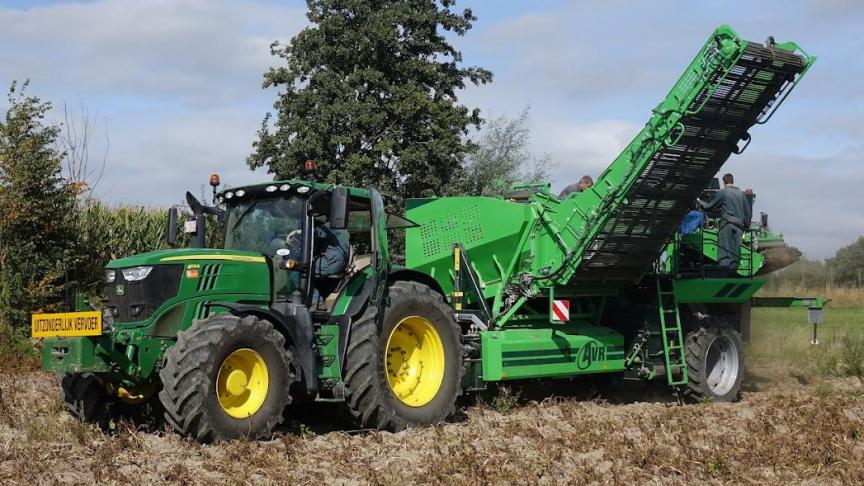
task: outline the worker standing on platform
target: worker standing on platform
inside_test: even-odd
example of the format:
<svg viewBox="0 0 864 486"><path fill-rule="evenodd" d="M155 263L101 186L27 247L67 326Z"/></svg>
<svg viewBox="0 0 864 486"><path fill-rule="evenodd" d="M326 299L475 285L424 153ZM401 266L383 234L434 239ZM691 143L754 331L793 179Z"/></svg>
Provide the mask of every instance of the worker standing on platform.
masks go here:
<svg viewBox="0 0 864 486"><path fill-rule="evenodd" d="M718 264L732 271L737 269L740 258L740 248L745 230L749 228L752 216L752 210L750 201L744 192L734 185L734 176L730 173L723 175L724 188L720 190L710 202L698 201L703 210L720 210L720 225L718 235Z"/></svg>

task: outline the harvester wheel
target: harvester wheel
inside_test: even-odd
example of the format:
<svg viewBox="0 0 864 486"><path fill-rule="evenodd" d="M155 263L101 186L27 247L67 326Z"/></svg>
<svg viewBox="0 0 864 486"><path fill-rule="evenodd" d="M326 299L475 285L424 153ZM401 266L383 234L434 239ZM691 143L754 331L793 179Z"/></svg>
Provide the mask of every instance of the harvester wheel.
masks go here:
<svg viewBox="0 0 864 486"><path fill-rule="evenodd" d="M744 372L744 357L742 340L739 333L723 320L706 317L700 325L688 333L686 340L686 357L689 381L685 393L690 400L700 402L704 401L733 402L739 399Z"/></svg>
<svg viewBox="0 0 864 486"><path fill-rule="evenodd" d="M107 429L112 419L112 407L114 400L106 391L102 383L91 373L76 374L68 373L59 377L65 409L74 417L83 422L97 424L100 428Z"/></svg>
<svg viewBox="0 0 864 486"><path fill-rule="evenodd" d="M165 410L165 420L176 432L204 443L241 437L256 439L269 437L275 427L283 421L283 410L292 401L289 389L294 380L291 364L291 356L285 345L285 339L269 322L253 316L239 317L228 315L217 315L194 323L189 330L179 332L177 343L166 352L166 363L160 374L163 388L159 396Z"/></svg>
<svg viewBox="0 0 864 486"><path fill-rule="evenodd" d="M358 426L397 431L412 426L429 425L446 421L456 410L455 402L461 390L463 348L461 342L461 330L454 320L452 310L438 293L427 286L416 282L397 281L388 290L388 302L378 328L377 309L371 306L352 328L345 363L345 381L346 404L350 416Z"/></svg>

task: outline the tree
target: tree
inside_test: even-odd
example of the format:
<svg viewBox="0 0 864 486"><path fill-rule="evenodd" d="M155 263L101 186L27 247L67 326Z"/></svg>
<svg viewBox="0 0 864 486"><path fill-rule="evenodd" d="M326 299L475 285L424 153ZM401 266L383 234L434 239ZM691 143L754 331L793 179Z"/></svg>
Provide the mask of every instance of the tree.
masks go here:
<svg viewBox="0 0 864 486"><path fill-rule="evenodd" d="M19 86L13 82L8 94L8 109L0 125L0 251L0 321L20 328L26 326L32 311L51 308L62 301L64 286L66 259L71 245L70 214L74 208L75 192L61 176L64 154L56 149L60 128L46 123L44 118L52 106L34 97L24 96L28 83Z"/></svg>
<svg viewBox="0 0 864 486"><path fill-rule="evenodd" d="M464 176L453 187L451 194L480 195L489 196L502 194L513 182L522 182L531 183L542 182L548 179L550 169L555 165L549 153L536 157L530 153L528 145L530 137L529 120L530 122L529 108L525 107L517 118L513 119L501 116L486 123L481 131L477 147L467 157L464 166Z"/></svg>
<svg viewBox="0 0 864 486"><path fill-rule="evenodd" d="M91 165L90 151L92 140L96 127L96 116L91 114L86 105L82 101L76 113L65 103L63 104L64 122L58 137L59 146L64 153L64 160L65 178L77 192L82 204L86 204L88 199L94 198L94 192L104 174L110 142L106 123L105 132L105 147L100 159Z"/></svg>
<svg viewBox="0 0 864 486"><path fill-rule="evenodd" d="M860 286L864 280L864 235L855 242L839 249L836 253L834 257L827 259L826 264L831 271L834 284L843 285L855 285Z"/></svg>
<svg viewBox="0 0 864 486"><path fill-rule="evenodd" d="M318 180L355 185L374 184L399 198L427 193L442 194L460 173L463 157L475 147L467 136L470 127L480 127L480 111L458 104L457 93L468 81L476 85L492 81L492 73L479 67L462 67L462 54L444 38L447 32L463 37L476 19L469 8L457 13L451 10L455 0L375 0L307 0L309 21L314 25L298 33L288 45L272 44L272 54L285 60L286 66L272 67L265 75L264 88L275 87L281 91L275 104L276 118L266 114L247 164L253 169L265 166L280 178L296 177L307 158L316 160Z"/></svg>

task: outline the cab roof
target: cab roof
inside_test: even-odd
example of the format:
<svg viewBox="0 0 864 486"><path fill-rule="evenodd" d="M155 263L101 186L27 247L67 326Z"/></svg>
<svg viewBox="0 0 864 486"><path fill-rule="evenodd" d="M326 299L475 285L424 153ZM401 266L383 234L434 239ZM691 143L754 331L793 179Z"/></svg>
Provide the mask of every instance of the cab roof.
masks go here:
<svg viewBox="0 0 864 486"><path fill-rule="evenodd" d="M238 191L242 191L243 198L247 199L262 195L274 193L307 196L312 194L317 191L328 190L336 185L332 184L314 182L295 179L288 179L241 186L231 187L218 192L216 197L223 202L229 202L236 197ZM348 187L350 193L352 198L370 199L370 194L368 189L353 187Z"/></svg>

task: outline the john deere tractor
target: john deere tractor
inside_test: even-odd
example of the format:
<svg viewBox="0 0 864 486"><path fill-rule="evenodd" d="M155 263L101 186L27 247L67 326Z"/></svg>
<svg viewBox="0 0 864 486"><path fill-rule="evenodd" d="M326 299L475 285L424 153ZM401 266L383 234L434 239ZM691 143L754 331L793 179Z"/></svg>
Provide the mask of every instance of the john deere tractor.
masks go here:
<svg viewBox="0 0 864 486"><path fill-rule="evenodd" d="M193 247L156 251L109 262L106 271L107 303L101 311L33 316L33 336L44 337L43 369L60 373L65 404L77 418L104 424L123 415L152 420L161 418L178 433L203 441L271 435L292 401L336 402L359 427L395 430L445 421L455 412L458 395L510 380L596 376L662 379L685 399L731 401L739 397L744 363L741 334L748 331L751 305L803 306L818 323L823 301L817 298L759 299L752 296L766 281L764 276L798 257L764 221L750 226L735 267L718 267L717 218L710 214L696 230L681 233L679 225L726 161L750 144L750 127L766 122L815 60L793 43L751 43L723 25L713 33L641 131L589 189L558 198L546 184L516 186L503 197L450 197L407 200L404 217L389 213L375 188L350 188L289 179L220 191L211 207L186 194L194 218L185 224ZM206 223L214 218L224 231L223 248L206 248ZM388 243L388 229L405 229L404 261L395 257ZM177 211L170 211L169 239L176 240ZM343 262L338 269L320 272L324 260ZM780 249L787 260L768 255ZM342 259L329 259L341 249Z"/></svg>

